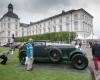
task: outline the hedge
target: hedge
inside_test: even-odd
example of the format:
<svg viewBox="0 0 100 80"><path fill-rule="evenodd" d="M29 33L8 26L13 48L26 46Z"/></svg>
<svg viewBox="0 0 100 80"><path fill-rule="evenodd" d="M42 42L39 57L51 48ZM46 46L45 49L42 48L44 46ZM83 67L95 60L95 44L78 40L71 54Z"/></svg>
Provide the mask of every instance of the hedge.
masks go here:
<svg viewBox="0 0 100 80"><path fill-rule="evenodd" d="M32 38L34 40L43 40L56 41L67 41L68 43L69 39L71 40L75 39L76 35L76 32L71 32L63 31L61 32L55 32L42 34L34 35L25 36L19 37L15 37L14 41L17 42L25 42L30 38Z"/></svg>

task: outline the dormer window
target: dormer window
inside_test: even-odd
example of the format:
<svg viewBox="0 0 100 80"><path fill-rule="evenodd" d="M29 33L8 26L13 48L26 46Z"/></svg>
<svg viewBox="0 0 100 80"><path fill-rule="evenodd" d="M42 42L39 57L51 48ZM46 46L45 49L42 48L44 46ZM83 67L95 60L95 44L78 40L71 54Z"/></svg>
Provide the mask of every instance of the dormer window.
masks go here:
<svg viewBox="0 0 100 80"><path fill-rule="evenodd" d="M15 22L18 22L18 20L15 20Z"/></svg>
<svg viewBox="0 0 100 80"><path fill-rule="evenodd" d="M75 14L74 16L74 20L77 20L78 18L78 14Z"/></svg>
<svg viewBox="0 0 100 80"><path fill-rule="evenodd" d="M61 19L60 17L59 22L62 23L62 18Z"/></svg>
<svg viewBox="0 0 100 80"><path fill-rule="evenodd" d="M8 21L10 21L10 18L8 18Z"/></svg>

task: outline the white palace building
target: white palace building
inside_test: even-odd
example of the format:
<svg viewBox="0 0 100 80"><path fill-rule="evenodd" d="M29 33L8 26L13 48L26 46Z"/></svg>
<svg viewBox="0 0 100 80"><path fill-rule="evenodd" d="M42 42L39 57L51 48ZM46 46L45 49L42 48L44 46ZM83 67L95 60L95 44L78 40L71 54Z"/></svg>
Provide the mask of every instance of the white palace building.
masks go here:
<svg viewBox="0 0 100 80"><path fill-rule="evenodd" d="M86 37L88 37L92 32L93 34L93 16L91 15L83 9L82 8L77 10L72 10L66 11L62 11L62 13L58 14L42 20L35 22L30 22L30 24L22 23L20 23L20 19L13 11L13 5L10 3L8 6L8 12L5 14L3 16L0 20L0 45L2 45L12 42L12 35L13 33L15 37L21 36L34 35L39 34L43 34L48 32L52 32L67 31L71 31L75 32L85 38Z"/></svg>

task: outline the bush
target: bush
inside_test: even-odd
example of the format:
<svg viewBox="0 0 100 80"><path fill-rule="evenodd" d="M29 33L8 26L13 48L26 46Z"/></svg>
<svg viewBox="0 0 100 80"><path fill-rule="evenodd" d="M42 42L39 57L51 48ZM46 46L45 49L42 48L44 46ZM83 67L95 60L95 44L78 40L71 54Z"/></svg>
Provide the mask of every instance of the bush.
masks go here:
<svg viewBox="0 0 100 80"><path fill-rule="evenodd" d="M15 42L24 42L28 40L30 38L32 38L34 40L43 40L56 41L64 41L68 42L70 38L70 40L71 40L75 39L76 35L76 33L74 32L70 32L65 31L61 32L55 32L42 34L35 35L25 36L21 37L17 37L15 38Z"/></svg>

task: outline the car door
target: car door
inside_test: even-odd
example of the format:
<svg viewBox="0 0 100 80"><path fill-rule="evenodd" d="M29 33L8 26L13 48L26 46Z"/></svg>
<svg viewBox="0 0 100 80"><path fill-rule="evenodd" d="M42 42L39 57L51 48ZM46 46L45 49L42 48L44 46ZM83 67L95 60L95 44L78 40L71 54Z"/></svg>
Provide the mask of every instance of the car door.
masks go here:
<svg viewBox="0 0 100 80"><path fill-rule="evenodd" d="M34 47L34 57L45 57L46 56L45 53L46 55L45 50L46 46L45 45L44 46L42 42L42 44L38 42L38 44L35 44Z"/></svg>

